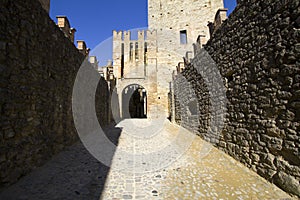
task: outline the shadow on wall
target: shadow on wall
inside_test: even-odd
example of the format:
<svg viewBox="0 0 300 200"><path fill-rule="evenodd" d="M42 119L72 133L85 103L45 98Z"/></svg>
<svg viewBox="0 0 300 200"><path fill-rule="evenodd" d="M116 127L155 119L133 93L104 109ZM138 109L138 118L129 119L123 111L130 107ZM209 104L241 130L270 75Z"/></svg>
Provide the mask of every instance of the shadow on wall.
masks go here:
<svg viewBox="0 0 300 200"><path fill-rule="evenodd" d="M225 116L225 125L215 145L248 167L267 180L275 184L286 192L300 197L299 178L300 164L299 149L300 115L299 110L300 106L299 99L299 78L300 70L299 65L300 53L299 49L300 21L299 12L300 4L298 0L279 1L281 0L268 1L249 0L240 2L237 7L230 16L215 32L204 48L216 63L226 89L227 105L227 112ZM180 121L181 125L196 131L203 138L208 138L207 141L211 141L211 137L205 137L209 126L208 121L219 118L210 116L212 106L209 105L209 99L215 99L209 96L213 90L207 91L204 82L203 77L197 76L196 65L192 66L187 66L181 74L192 84L196 92L200 110L200 127L193 126L189 113L184 109L189 107L188 101L184 101L182 105L178 106ZM192 61L198 65L203 65L207 60L198 53ZM188 90L184 88L180 90L183 94ZM179 86L185 87L180 81ZM174 98L180 100L180 95ZM210 70L203 70L204 73ZM215 80L211 78L207 80Z"/></svg>
<svg viewBox="0 0 300 200"><path fill-rule="evenodd" d="M30 174L19 181L19 182L0 192L0 199L10 200L21 199L60 199L69 200L79 199L98 200L102 193L110 168L104 165L94 158L85 148L81 143L77 143L63 152L54 157L52 160L42 167L37 169ZM122 130L113 126L109 126L104 129L105 134L113 144L117 147L120 134Z"/></svg>
<svg viewBox="0 0 300 200"><path fill-rule="evenodd" d="M1 37L0 46L0 80L1 84L0 99L0 189L0 199L95 199L103 187L109 168L104 166L91 156L80 143L70 147L68 147L78 141L78 135L74 126L72 111L72 91L77 73L85 57L74 45L73 43L49 17L47 12L45 12L38 1L19 1L7 0L1 1L0 12L0 33ZM106 118L109 110L105 104L100 104L98 109L102 114L99 120L104 127L110 121ZM102 79L100 86L100 93L95 97L101 100L108 98L109 94L107 83ZM107 133L117 143L121 130L112 128ZM46 162L53 157L52 161ZM63 153L57 154L66 149Z"/></svg>

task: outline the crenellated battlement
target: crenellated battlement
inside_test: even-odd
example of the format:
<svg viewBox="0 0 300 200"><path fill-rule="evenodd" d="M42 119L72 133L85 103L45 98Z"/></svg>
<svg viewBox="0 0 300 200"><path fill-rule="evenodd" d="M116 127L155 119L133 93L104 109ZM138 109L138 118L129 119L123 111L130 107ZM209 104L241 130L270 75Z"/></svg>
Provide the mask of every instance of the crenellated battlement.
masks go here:
<svg viewBox="0 0 300 200"><path fill-rule="evenodd" d="M123 35L123 32L121 31L119 31L113 30L113 38L114 42L116 40L122 40L123 36L122 38Z"/></svg>
<svg viewBox="0 0 300 200"><path fill-rule="evenodd" d="M70 23L67 17L65 16L56 16L57 20L57 25L62 31L65 35L66 37L70 39L73 44L75 38L75 34L77 30L75 28L71 28Z"/></svg>
<svg viewBox="0 0 300 200"><path fill-rule="evenodd" d="M214 22L209 22L207 26L208 26L210 35L211 38L215 32L219 29L222 24L227 18L227 13L228 9L224 8L223 9L219 9L216 14L215 17Z"/></svg>
<svg viewBox="0 0 300 200"><path fill-rule="evenodd" d="M138 34L138 41L145 40L145 31L140 31L139 29Z"/></svg>
<svg viewBox="0 0 300 200"><path fill-rule="evenodd" d="M157 31L155 30L146 30L147 40L156 40L157 38Z"/></svg>
<svg viewBox="0 0 300 200"><path fill-rule="evenodd" d="M145 87L150 87L148 104L150 117L158 114L167 116L169 84L172 80L172 72L176 70L181 72L194 56L195 52L199 51L209 39L210 33L206 23L209 21L216 21L217 26L224 20L224 13L222 9L224 8L223 0L201 0L197 1L191 0L174 0L170 1L152 0L148 0L148 30L126 31L113 31L113 71L117 87L122 90L122 85L136 82L143 83ZM215 16L220 8L219 14ZM182 59L184 56L184 63Z"/></svg>
<svg viewBox="0 0 300 200"><path fill-rule="evenodd" d="M75 34L77 30L75 28L71 28L70 23L70 22L67 17L68 16L56 16L57 20L57 25L67 38L74 44L75 38ZM77 47L78 49L84 56L88 56L90 51L90 50L87 46L84 40L77 40Z"/></svg>
<svg viewBox="0 0 300 200"><path fill-rule="evenodd" d="M137 33L137 40L132 39L132 33L130 30L126 31L118 31L114 30L113 33L113 41L126 42L126 41L133 42L140 42L150 40L156 40L157 38L157 31L155 30L138 30Z"/></svg>
<svg viewBox="0 0 300 200"><path fill-rule="evenodd" d="M135 33L137 37L136 39L132 39L133 32L129 31L119 31L113 30L113 50L114 70L114 74L116 78L145 78L145 66L147 65L149 56L155 57L156 53L157 35L156 31L144 30L139 30ZM136 66L136 68L133 73L133 67Z"/></svg>
<svg viewBox="0 0 300 200"><path fill-rule="evenodd" d="M129 31L124 31L123 33L123 37L124 41L130 41L131 39L131 32Z"/></svg>
<svg viewBox="0 0 300 200"><path fill-rule="evenodd" d="M79 51L80 52L85 56L89 56L90 49L88 48L87 47L87 46L84 40L77 40L77 48Z"/></svg>

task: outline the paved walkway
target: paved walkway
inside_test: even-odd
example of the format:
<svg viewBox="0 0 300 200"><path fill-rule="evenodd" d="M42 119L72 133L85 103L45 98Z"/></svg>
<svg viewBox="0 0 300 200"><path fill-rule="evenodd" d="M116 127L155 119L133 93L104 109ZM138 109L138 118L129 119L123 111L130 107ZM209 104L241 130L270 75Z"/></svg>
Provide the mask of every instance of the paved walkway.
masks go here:
<svg viewBox="0 0 300 200"><path fill-rule="evenodd" d="M77 143L55 156L47 163L43 166L35 170L30 174L21 179L18 183L8 188L0 190L0 200L98 200L101 194L108 174L109 168L98 161L92 156L90 154L81 143ZM109 127L106 131L111 141L116 142L118 139L121 131L117 128Z"/></svg>
<svg viewBox="0 0 300 200"><path fill-rule="evenodd" d="M113 158L107 158L112 160L112 165L110 169L99 162L88 153L80 142L56 156L44 166L36 170L11 187L0 192L0 200L41 200L46 199L69 200L83 199L88 200L111 199L115 200L128 199L143 199L147 200L166 199L172 200L224 199L293 199L274 185L269 183L224 153L214 148L186 130L172 124L165 120L149 121L145 119L123 120L116 128L111 127L105 131L113 143L118 144L115 150Z"/></svg>
<svg viewBox="0 0 300 200"><path fill-rule="evenodd" d="M229 156L218 150L186 130L174 125L167 121L159 120L151 123L146 120L123 120L118 126L123 128L118 147L113 160L112 167L109 173L101 199L111 199L115 200L124 199L143 199L147 200L158 199L178 200L217 199L292 199L290 196L275 186L269 183ZM130 152L134 152L135 156L124 155L124 151ZM146 159L139 159L140 153ZM163 159L156 157L156 154L160 154ZM133 162L129 162L131 158Z"/></svg>

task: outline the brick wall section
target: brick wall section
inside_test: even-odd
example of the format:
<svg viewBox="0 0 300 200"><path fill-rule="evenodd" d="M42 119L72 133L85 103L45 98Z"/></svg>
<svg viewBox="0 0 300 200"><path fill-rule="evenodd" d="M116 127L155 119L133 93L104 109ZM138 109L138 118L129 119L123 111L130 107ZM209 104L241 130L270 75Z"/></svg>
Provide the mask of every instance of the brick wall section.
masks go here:
<svg viewBox="0 0 300 200"><path fill-rule="evenodd" d="M74 127L71 108L71 101L72 89L76 74L84 58L70 41L64 35L51 19L38 1L5 0L1 2L0 13L0 108L1 115L0 125L0 187L16 182L20 177L28 173L34 168L43 164L55 154L59 152L65 147L78 141L77 133ZM106 82L101 79L101 92L97 97L97 102L107 102L108 95ZM107 112L106 103L97 106L101 108L100 112ZM100 115L99 121L107 123L106 114Z"/></svg>
<svg viewBox="0 0 300 200"><path fill-rule="evenodd" d="M245 0L240 2L236 9L213 36L205 48L217 64L223 79L224 85L228 84L226 94L228 101L224 128L216 146L229 154L268 180L290 193L300 196L300 189L299 185L300 175L300 66L300 8L298 0L270 0L266 1L252 0ZM199 127L195 130L203 139L208 129L207 122L210 118L209 110L210 104L205 96L207 88L203 84L203 78L196 72L194 66L188 66L182 74L192 85L197 94L200 114ZM178 108L181 112L181 124L191 129L187 111L182 113L183 109ZM184 103L181 107L188 107ZM198 62L202 62L200 57Z"/></svg>

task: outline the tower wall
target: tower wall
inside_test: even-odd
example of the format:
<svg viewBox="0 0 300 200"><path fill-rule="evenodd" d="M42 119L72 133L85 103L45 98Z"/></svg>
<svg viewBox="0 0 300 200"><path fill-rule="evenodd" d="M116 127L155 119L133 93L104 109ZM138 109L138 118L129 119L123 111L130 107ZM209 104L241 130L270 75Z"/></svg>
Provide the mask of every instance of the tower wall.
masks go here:
<svg viewBox="0 0 300 200"><path fill-rule="evenodd" d="M215 15L219 9L224 7L223 0L171 0L166 1L160 0L148 0L148 22L149 30L157 30L157 80L159 108L162 112L161 114L167 116L168 114L168 95L170 82L172 82L172 72L176 69L177 63L182 62L182 58L186 55L186 52L193 52L193 44L197 39L199 35L205 36L202 40L207 41L209 38L209 30L207 26L208 21L214 21Z"/></svg>
<svg viewBox="0 0 300 200"><path fill-rule="evenodd" d="M166 1L158 0L148 0L148 25L150 30L155 29L158 31L167 31L176 32L176 38L172 38L174 41L174 43L180 44L179 35L180 30L186 30L187 32L188 39L195 42L199 34L209 36L209 32L207 26L208 21L213 21L216 13L220 8L224 8L223 0L170 0ZM168 45L168 41L165 45Z"/></svg>
<svg viewBox="0 0 300 200"><path fill-rule="evenodd" d="M188 54L191 59L193 57L193 44L197 39L199 35L202 35L201 42L204 43L208 40L210 35L207 25L208 21L213 21L218 10L223 8L223 0L170 0L166 1L160 0L148 0L148 32L138 31L138 40L130 40L130 32L114 32L114 40L113 44L114 72L118 80L118 84L124 83L124 79L132 79L126 81L134 83L139 79L145 79L147 83L152 84L152 88L156 87L155 92L151 97L156 104L156 108L159 116L163 116L168 117L168 94L170 90L170 84L172 81L172 74L179 62L182 62L187 52L192 52ZM145 50L145 44L147 44L147 50Z"/></svg>
<svg viewBox="0 0 300 200"><path fill-rule="evenodd" d="M147 116L150 118L156 118L161 116L156 114L158 110L157 105L159 104L157 94L157 53L156 55L157 47L157 36L156 31L149 31L141 30L137 32L137 40L131 40L131 31L113 31L113 55L114 63L113 67L114 75L117 80L117 85L116 85L119 96L119 102L122 103L123 101L122 91L129 85L134 84L138 84L144 87L147 91ZM123 105L120 105L120 109L121 117L125 117L122 114Z"/></svg>

